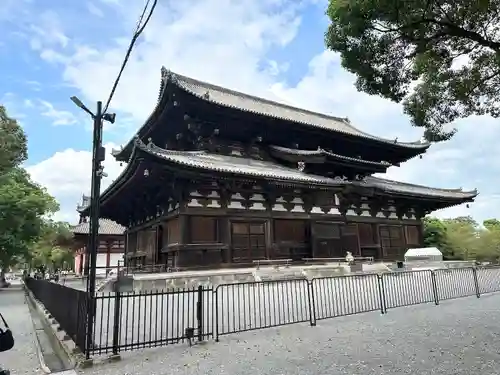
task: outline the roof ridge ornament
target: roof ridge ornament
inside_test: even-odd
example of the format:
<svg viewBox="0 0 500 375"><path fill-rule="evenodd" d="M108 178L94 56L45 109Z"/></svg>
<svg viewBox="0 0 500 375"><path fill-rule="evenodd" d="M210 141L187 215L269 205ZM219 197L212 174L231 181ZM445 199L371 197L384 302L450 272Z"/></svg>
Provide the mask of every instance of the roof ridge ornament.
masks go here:
<svg viewBox="0 0 500 375"><path fill-rule="evenodd" d="M306 164L305 162L301 161L300 160L297 164L297 169L301 172L303 172L305 170Z"/></svg>

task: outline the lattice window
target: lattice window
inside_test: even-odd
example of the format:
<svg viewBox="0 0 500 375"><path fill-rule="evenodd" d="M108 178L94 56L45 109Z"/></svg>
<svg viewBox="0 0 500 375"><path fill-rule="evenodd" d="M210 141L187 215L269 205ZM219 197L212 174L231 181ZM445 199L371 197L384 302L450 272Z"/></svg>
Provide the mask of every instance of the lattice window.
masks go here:
<svg viewBox="0 0 500 375"><path fill-rule="evenodd" d="M233 222L231 225L233 260L236 261L251 261L249 260L264 258L266 253L266 245L265 222Z"/></svg>
<svg viewBox="0 0 500 375"><path fill-rule="evenodd" d="M403 233L403 228L400 226L380 225L380 237L383 253L385 257L390 258L397 258L401 257L405 249L405 239Z"/></svg>

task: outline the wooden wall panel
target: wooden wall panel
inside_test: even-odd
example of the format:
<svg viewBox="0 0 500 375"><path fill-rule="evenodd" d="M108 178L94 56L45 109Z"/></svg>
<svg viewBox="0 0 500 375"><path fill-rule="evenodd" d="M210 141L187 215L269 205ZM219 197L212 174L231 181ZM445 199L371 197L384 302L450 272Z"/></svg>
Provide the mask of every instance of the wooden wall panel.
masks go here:
<svg viewBox="0 0 500 375"><path fill-rule="evenodd" d="M190 243L213 243L218 242L218 221L216 217L202 216L191 216L190 219L190 224L189 228L190 232Z"/></svg>

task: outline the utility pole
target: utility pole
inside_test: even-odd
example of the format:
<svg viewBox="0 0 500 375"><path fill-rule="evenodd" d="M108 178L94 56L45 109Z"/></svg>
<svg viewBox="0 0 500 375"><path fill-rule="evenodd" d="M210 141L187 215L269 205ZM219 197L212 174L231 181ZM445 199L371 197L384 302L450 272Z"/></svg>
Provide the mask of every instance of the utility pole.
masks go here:
<svg viewBox="0 0 500 375"><path fill-rule="evenodd" d="M91 115L93 122L92 161L91 189L90 208L89 233L89 239L86 254L87 259L85 272L88 276L87 283L87 292L88 296L87 307L86 346L86 359L90 358L90 349L92 346L92 337L95 312L96 265L99 242L98 236L99 232L100 190L102 177L106 177L101 163L105 160L105 149L102 145L102 125L103 119L113 124L115 120L115 114L102 113L102 102L98 101L95 115L76 97L74 96L70 98L75 104L86 112Z"/></svg>

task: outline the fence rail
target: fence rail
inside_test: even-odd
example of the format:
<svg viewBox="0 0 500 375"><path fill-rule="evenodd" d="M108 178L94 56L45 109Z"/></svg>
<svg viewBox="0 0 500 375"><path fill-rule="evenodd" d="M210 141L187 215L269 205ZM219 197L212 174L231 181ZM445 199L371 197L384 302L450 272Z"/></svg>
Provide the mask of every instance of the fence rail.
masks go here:
<svg viewBox="0 0 500 375"><path fill-rule="evenodd" d="M500 291L500 267L407 271L378 274L363 274L307 279L296 279L228 284L221 284L215 288L201 287L190 289L121 293L101 293L91 298L84 292L43 280L27 279L26 285L87 355L94 354L117 353L121 351L160 346L193 340L202 341L213 337L218 342L220 336L246 331L306 322L313 326L320 320L341 316L377 311L385 314L390 308L427 303L439 305L440 301L469 296L479 297L483 294ZM85 343L85 311L89 300L94 309L95 322L92 343Z"/></svg>

